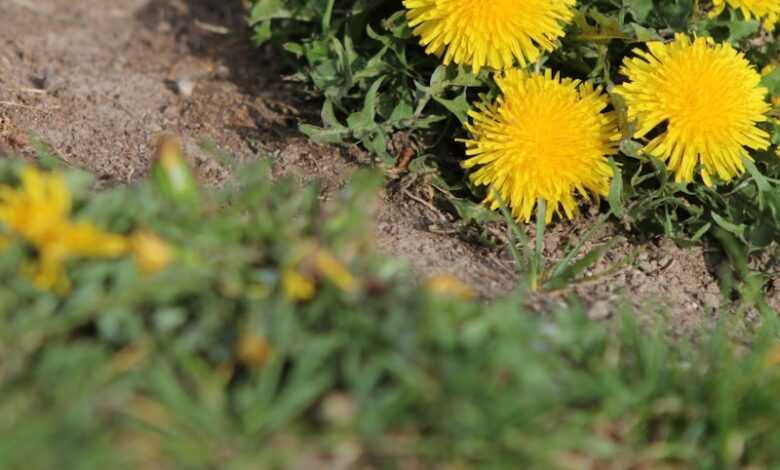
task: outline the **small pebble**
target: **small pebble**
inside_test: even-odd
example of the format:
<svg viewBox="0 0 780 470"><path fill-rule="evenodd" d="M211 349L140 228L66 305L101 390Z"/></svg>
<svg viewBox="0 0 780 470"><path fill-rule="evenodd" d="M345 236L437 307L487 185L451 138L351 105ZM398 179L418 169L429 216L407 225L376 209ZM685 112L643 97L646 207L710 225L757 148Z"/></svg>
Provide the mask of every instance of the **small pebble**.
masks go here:
<svg viewBox="0 0 780 470"><path fill-rule="evenodd" d="M607 318L611 316L611 312L610 303L605 300L601 300L593 303L590 307L587 313L588 318L592 320L602 320Z"/></svg>
<svg viewBox="0 0 780 470"><path fill-rule="evenodd" d="M192 96L195 86L195 81L188 79L180 79L173 81L173 83L176 92L183 97L188 98Z"/></svg>
<svg viewBox="0 0 780 470"><path fill-rule="evenodd" d="M223 64L219 64L221 65L218 65L215 71L215 76L220 79L227 79L229 78L231 73L229 68Z"/></svg>

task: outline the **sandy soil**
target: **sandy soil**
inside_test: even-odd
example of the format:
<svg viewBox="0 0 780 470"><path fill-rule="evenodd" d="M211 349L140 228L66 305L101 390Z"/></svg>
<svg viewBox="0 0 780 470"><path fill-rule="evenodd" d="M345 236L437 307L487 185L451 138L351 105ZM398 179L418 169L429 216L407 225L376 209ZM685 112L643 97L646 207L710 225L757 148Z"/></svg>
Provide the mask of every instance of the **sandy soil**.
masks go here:
<svg viewBox="0 0 780 470"><path fill-rule="evenodd" d="M272 157L276 174L294 172L304 181L319 179L325 193L338 189L365 160L359 150L311 144L295 130L300 119L317 120L317 102L308 102L297 86L283 80L282 59L273 51L252 48L239 0L0 0L0 154L32 157L31 145L36 137L49 144L68 164L89 170L105 185L132 182L147 173L155 134L170 130L182 135L194 167L204 182L218 185L231 175L228 168L198 145L208 141L240 161ZM702 247L680 248L670 241L655 238L646 240L608 225L590 247L621 235L621 239L588 274L588 281L569 290L528 299L545 310L565 302L569 293L581 294L593 318L609 317L624 301L648 312L666 312L676 333L695 331L711 324L722 301L717 278L720 260ZM374 228L378 245L386 254L406 258L420 279L438 273L452 273L486 297L496 297L514 288L516 273L506 249L478 245L461 234L431 229L441 220L421 199L387 190L376 211ZM545 241L545 253L552 259L561 258L564 246L581 236L592 221L588 218L572 223L555 224ZM780 285L767 286L775 308L780 309Z"/></svg>

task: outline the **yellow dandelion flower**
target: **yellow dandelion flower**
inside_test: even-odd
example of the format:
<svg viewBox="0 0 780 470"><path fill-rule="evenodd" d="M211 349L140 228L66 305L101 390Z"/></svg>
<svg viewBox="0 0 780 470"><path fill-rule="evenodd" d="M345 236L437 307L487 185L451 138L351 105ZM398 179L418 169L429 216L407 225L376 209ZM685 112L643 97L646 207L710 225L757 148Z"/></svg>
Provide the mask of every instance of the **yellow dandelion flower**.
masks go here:
<svg viewBox="0 0 780 470"><path fill-rule="evenodd" d="M452 63L470 65L475 74L484 66L499 70L511 68L515 60L521 65L537 60L542 51L552 51L558 38L564 36L564 24L573 20L575 0L527 0L520 2L513 0L404 0L409 24L428 53L443 56L444 65Z"/></svg>
<svg viewBox="0 0 780 470"><path fill-rule="evenodd" d="M102 230L90 223L82 222L78 223L70 223L64 227L65 229L57 242L63 246L71 255L76 256L98 258L110 258L119 256L125 253L128 247L127 240L123 236L106 232Z"/></svg>
<svg viewBox="0 0 780 470"><path fill-rule="evenodd" d="M315 294L315 287L314 283L295 269L286 269L282 275L282 286L285 296L290 300L296 302L304 302L312 299Z"/></svg>
<svg viewBox="0 0 780 470"><path fill-rule="evenodd" d="M513 217L528 222L538 199L544 199L547 207L546 222L550 221L554 213L560 214L562 210L569 219L577 214L576 193L589 200L589 193L606 197L613 173L605 155L614 154L620 137L614 114L601 112L608 106L608 98L590 83L553 76L548 69L543 75L513 69L495 78L502 94L495 103L477 103L476 109L469 112L472 122L466 126L472 137L465 141L469 158L461 164L465 169L480 167L470 175L476 185L490 186L512 210ZM495 209L500 206L492 190L485 201Z"/></svg>
<svg viewBox="0 0 780 470"><path fill-rule="evenodd" d="M429 279L426 285L431 292L446 297L452 297L464 300L468 300L474 298L474 291L454 276L449 274L440 274L434 276Z"/></svg>
<svg viewBox="0 0 780 470"><path fill-rule="evenodd" d="M754 17L757 19L764 19L763 25L765 29L772 30L780 17L780 0L713 0L713 10L710 15L711 17L718 16L724 9L727 3L730 8L740 11L744 18L751 19Z"/></svg>
<svg viewBox="0 0 780 470"><path fill-rule="evenodd" d="M318 272L327 278L335 284L341 289L346 292L351 292L355 290L356 286L355 279L342 263L333 256L330 252L320 249L314 254L314 262Z"/></svg>
<svg viewBox="0 0 780 470"><path fill-rule="evenodd" d="M65 223L69 216L71 208L71 198L65 182L61 175L43 173L32 167L27 167L21 170L19 177L21 184L21 189L5 186L0 186L0 220L8 229L20 234L29 239L43 241L48 236L57 234L50 228Z"/></svg>
<svg viewBox="0 0 780 470"><path fill-rule="evenodd" d="M125 252L127 245L126 240L121 236L105 232L90 224L86 223L73 224L67 223L59 226L52 226L52 231L59 231L56 235L50 234L41 241L30 240L36 247L38 251L38 269L34 277L35 284L42 289L52 289L60 291L66 291L69 284L64 271L64 265L70 258L112 258L120 256Z"/></svg>
<svg viewBox="0 0 780 470"><path fill-rule="evenodd" d="M74 223L70 221L71 199L70 193L64 180L61 175L44 173L32 167L22 169L20 176L21 188L0 186L0 223L29 242L37 251L38 260L32 272L34 283L44 289L66 290L68 285L64 272L64 264L68 259L76 257L98 257L109 258L122 255L128 246L124 237L105 232L89 223Z"/></svg>
<svg viewBox="0 0 780 470"><path fill-rule="evenodd" d="M241 337L236 347L236 354L239 360L246 365L253 368L261 368L267 363L272 353L273 349L267 338L263 336L255 334L248 334Z"/></svg>
<svg viewBox="0 0 780 470"><path fill-rule="evenodd" d="M711 39L697 38L692 42L686 35L678 34L672 43L652 42L647 44L649 51L634 50L638 57L626 59L621 72L631 80L613 90L625 98L629 119L638 122L634 137L642 138L663 123L667 129L647 142L644 151L666 162L678 182L692 181L696 167L700 165L702 180L710 187L712 174L727 182L744 171L743 158L749 158L745 147L753 149L766 149L769 144L767 133L755 126L765 120L769 106L764 100L767 90L759 86L761 77L745 58L728 44L715 44Z"/></svg>
<svg viewBox="0 0 780 470"><path fill-rule="evenodd" d="M144 231L140 231L133 234L130 238L130 250L133 254L138 265L144 273L153 274L165 269L173 260L173 251L168 243L154 233Z"/></svg>

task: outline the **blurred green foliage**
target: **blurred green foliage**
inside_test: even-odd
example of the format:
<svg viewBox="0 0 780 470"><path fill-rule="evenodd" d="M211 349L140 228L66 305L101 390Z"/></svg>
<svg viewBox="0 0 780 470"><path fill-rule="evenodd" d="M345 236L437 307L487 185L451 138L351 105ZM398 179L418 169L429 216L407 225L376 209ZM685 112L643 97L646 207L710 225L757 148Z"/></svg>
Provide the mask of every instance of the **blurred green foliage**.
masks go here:
<svg viewBox="0 0 780 470"><path fill-rule="evenodd" d="M67 268L73 287L67 295L38 290L22 272L35 251L16 238L0 250L0 469L203 468L774 468L780 461L780 353L775 315L761 308L761 289L771 272L754 273L747 256L760 250L776 250L780 224L780 170L773 154L758 154L744 177L713 189L675 184L662 164L636 152L636 142L623 141L620 174L605 205L611 215L640 230L696 240L711 234L722 244L744 286L740 293L766 314L749 338L733 338L725 323L705 339L669 339L663 332L636 325L636 313L626 307L607 322L593 322L573 297L545 316L529 310L524 286L508 298L490 303L419 285L401 264L378 256L366 236L364 210L382 179L375 173L359 173L333 204L323 205L316 185L302 188L287 181L273 181L263 164L241 170L223 191L198 191L190 174L174 185L170 171L156 164L150 181L97 193L84 173L65 172L75 197L75 217L120 235L142 230L159 235L173 248L174 261L158 274L143 273L132 259L70 261ZM276 41L302 60L297 76L323 95L322 124L301 126L305 133L322 142L358 141L380 158L379 167L391 166L398 145L412 145L419 154L408 170L432 173L437 195L465 220L486 220L457 165L459 150L450 147L472 99L479 93L494 93L487 76L436 64L412 40L396 1L259 0L251 11L257 42ZM736 43L760 66L777 56L777 41L753 46L760 25L729 12L710 19L691 1L585 1L561 48L543 59L568 74L610 86L618 81L617 66L633 45L686 30ZM537 250L527 255L535 283L561 288L585 265L569 258L545 270L537 237ZM15 184L19 163L0 162L0 184ZM351 282L318 264L320 253L346 273ZM764 79L776 95L780 78L775 72ZM309 287L294 291L290 278ZM776 144L780 138L777 123L772 123Z"/></svg>
<svg viewBox="0 0 780 470"><path fill-rule="evenodd" d="M378 182L374 174L358 174L334 206L322 207L316 187L303 188L271 180L266 168L254 167L237 173L242 177L223 191L201 191L201 204L184 203L168 196L161 178L94 194L82 173L68 173L76 199L76 216L121 234L141 227L161 235L176 251L175 261L159 274L142 274L131 260L80 260L67 265L74 289L63 295L37 290L19 271L28 251L19 240L4 248L0 261L0 469L181 468L518 468L648 467L703 468L771 467L780 461L780 403L776 398L780 377L775 320L767 315L748 352L738 348L722 330L697 346L637 327L629 310L615 322L592 323L572 298L562 310L543 317L526 311L523 291L493 305L413 284L404 268L375 255L363 234L363 211ZM346 290L317 271L307 271L301 255L314 246L331 253L355 279L355 289ZM309 300L289 298L282 284L283 274L295 268L312 281L317 293ZM0 182L12 182L19 164L0 165Z"/></svg>

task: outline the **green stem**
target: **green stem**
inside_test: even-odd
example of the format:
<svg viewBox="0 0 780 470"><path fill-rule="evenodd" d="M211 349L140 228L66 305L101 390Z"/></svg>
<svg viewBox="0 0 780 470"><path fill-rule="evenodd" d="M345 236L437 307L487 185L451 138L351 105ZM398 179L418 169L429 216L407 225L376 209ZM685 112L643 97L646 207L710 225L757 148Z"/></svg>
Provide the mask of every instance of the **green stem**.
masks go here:
<svg viewBox="0 0 780 470"><path fill-rule="evenodd" d="M546 203L544 199L540 198L537 203L536 220L535 249L531 265L530 282L532 291L538 290L541 284L540 276L542 261L542 255L544 243L544 237L546 221Z"/></svg>

